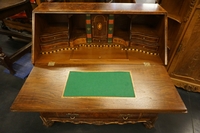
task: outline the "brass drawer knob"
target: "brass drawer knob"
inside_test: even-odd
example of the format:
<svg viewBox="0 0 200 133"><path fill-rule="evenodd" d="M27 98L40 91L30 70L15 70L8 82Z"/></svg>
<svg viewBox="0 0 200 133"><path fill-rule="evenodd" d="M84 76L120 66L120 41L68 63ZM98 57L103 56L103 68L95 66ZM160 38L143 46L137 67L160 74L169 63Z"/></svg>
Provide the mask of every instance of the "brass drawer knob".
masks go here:
<svg viewBox="0 0 200 133"><path fill-rule="evenodd" d="M70 116L70 119L75 119L77 117L73 116Z"/></svg>
<svg viewBox="0 0 200 133"><path fill-rule="evenodd" d="M77 114L67 113L66 116L72 120L73 120L79 115Z"/></svg>
<svg viewBox="0 0 200 133"><path fill-rule="evenodd" d="M124 120L128 120L129 117L128 116L124 116L123 119Z"/></svg>

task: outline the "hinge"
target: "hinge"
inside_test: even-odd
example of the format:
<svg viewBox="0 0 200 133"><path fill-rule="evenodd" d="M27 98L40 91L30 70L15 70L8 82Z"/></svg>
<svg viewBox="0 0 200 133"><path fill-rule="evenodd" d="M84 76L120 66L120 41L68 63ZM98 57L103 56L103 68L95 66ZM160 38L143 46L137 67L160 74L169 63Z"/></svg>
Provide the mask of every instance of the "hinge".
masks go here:
<svg viewBox="0 0 200 133"><path fill-rule="evenodd" d="M55 66L55 62L49 62L47 66Z"/></svg>
<svg viewBox="0 0 200 133"><path fill-rule="evenodd" d="M144 66L150 66L152 65L148 62L144 62L144 64L143 62Z"/></svg>

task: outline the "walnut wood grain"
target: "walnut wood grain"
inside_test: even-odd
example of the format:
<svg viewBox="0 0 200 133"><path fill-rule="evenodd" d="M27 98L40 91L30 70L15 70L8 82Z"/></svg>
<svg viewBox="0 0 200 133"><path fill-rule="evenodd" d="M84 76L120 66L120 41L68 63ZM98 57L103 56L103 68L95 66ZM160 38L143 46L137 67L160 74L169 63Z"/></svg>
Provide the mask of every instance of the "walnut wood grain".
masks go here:
<svg viewBox="0 0 200 133"><path fill-rule="evenodd" d="M127 50L122 50L121 48L117 47L95 47L97 48L91 47L79 47L78 50L67 50L61 51L57 53L40 55L34 63L37 66L47 66L49 62L53 62L56 64L53 66L67 66L70 64L143 64L144 62L148 62L152 64L158 64L163 65L163 63L159 56L145 54L141 52L131 51Z"/></svg>
<svg viewBox="0 0 200 133"><path fill-rule="evenodd" d="M117 14L115 13L122 14L138 14L142 13L149 14L166 14L166 12L162 7L157 4L152 4L126 3L72 3L64 3L60 4L56 2L50 3L45 3L45 2L41 4L32 12L36 13L40 13L48 11L49 13L54 12L66 12L69 14L84 14L88 13L93 14L102 14L100 13L109 14Z"/></svg>
<svg viewBox="0 0 200 133"><path fill-rule="evenodd" d="M48 127L52 125L55 121L62 122L71 122L76 124L83 123L100 125L105 124L125 124L130 123L132 124L142 122L148 128L153 128L157 117L158 113L183 113L188 112L186 108L167 73L164 67L160 65L153 65L149 66L141 65L70 65L67 67L34 67L30 75L23 86L11 107L11 111L39 112L44 125ZM120 97L66 97L62 97L69 71L127 71L131 72L132 80L136 97L132 98Z"/></svg>
<svg viewBox="0 0 200 133"><path fill-rule="evenodd" d="M173 61L171 65L169 70L170 76L174 79L177 86L182 87L187 90L196 92L200 92L199 86L200 82L200 68L199 70L200 62L200 41L199 37L200 33L200 27L199 22L200 24L200 20L199 13L200 15L200 10L198 7L195 11L183 38L181 42L180 47L176 55L174 56Z"/></svg>
<svg viewBox="0 0 200 133"><path fill-rule="evenodd" d="M159 65L146 66L142 65L78 65L73 66L69 65L68 67L34 67L30 75L26 81L12 106L11 110L19 111L42 112L97 112L95 111L104 112L120 111L125 112L141 112L156 113L179 112L186 112L186 109L183 103L166 71L164 67ZM93 98L88 97L66 98L62 98L62 94L65 87L65 85L69 71L130 71L134 85L136 97L134 98Z"/></svg>

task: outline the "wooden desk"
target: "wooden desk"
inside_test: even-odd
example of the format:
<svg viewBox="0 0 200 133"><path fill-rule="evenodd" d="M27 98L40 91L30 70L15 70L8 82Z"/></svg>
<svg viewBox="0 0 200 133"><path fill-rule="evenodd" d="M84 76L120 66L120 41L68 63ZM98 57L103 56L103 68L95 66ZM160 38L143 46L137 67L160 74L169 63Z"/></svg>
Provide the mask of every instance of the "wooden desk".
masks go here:
<svg viewBox="0 0 200 133"><path fill-rule="evenodd" d="M183 113L188 112L186 108L169 77L163 64L167 64L166 50L167 28L167 20L166 11L156 4L141 4L103 3L99 4L93 3L78 3L73 4L61 3L42 3L33 13L33 54L32 59L34 67L14 102L10 110L15 111L39 112L45 126L51 126L55 121L64 122L98 124L121 124L143 122L148 128L152 128L159 113ZM120 97L73 97L63 98L62 95L64 90L68 75L70 71L130 71L132 78L132 82L134 85L136 97L132 98ZM82 21L85 26L85 15L90 13L102 17L112 14L118 16L115 20L116 28L111 42L108 38L96 38L86 38L86 28L82 30L76 30L81 27ZM137 39L133 39L135 34L128 30L122 31L119 23L125 23L118 18L126 18L126 20L133 20L128 24L134 27L135 23L147 26L149 23L156 32L157 30L159 41L154 44L159 49L153 50L158 54L151 54L151 48L146 51L138 49L138 45L133 45ZM47 35L45 31L50 31L56 26L55 30L64 26L65 33L70 36L65 36L64 42L58 42L57 38L49 36L52 42L48 42L47 46L53 46L50 48L57 48L54 46L65 46L65 48L45 52L46 49L41 48ZM147 45L152 45L147 41L153 39L153 44L157 38L147 36L147 38L142 38L144 42L143 49ZM141 21L149 17L156 18L156 22L148 21ZM128 19L129 15L133 18L138 17L140 21L136 22L132 19ZM74 26L70 27L68 16L72 17L72 22ZM52 19L55 18L61 18L65 15L64 19ZM98 29L101 30L101 22ZM68 28L73 31L67 32ZM52 22L57 22L52 24Z"/></svg>

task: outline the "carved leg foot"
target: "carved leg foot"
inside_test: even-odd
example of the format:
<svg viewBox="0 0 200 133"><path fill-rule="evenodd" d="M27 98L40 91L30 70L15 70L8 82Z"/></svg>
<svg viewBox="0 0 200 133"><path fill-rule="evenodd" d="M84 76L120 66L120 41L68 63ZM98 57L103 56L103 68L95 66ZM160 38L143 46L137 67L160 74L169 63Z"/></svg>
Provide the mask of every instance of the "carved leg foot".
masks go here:
<svg viewBox="0 0 200 133"><path fill-rule="evenodd" d="M148 121L144 123L142 124L144 124L146 128L150 129L154 127L154 123L152 121Z"/></svg>
<svg viewBox="0 0 200 133"><path fill-rule="evenodd" d="M7 68L10 72L11 74L15 74L15 72L13 68L12 67L12 63L8 57L4 54L1 47L0 48L0 64Z"/></svg>
<svg viewBox="0 0 200 133"><path fill-rule="evenodd" d="M53 125L54 123L54 121L48 120L44 117L42 116L40 116L41 120L42 120L44 125L47 127L49 127Z"/></svg>
<svg viewBox="0 0 200 133"><path fill-rule="evenodd" d="M145 127L149 129L154 128L155 122L157 118L157 116L154 118L153 118L150 120L143 123L145 126Z"/></svg>

